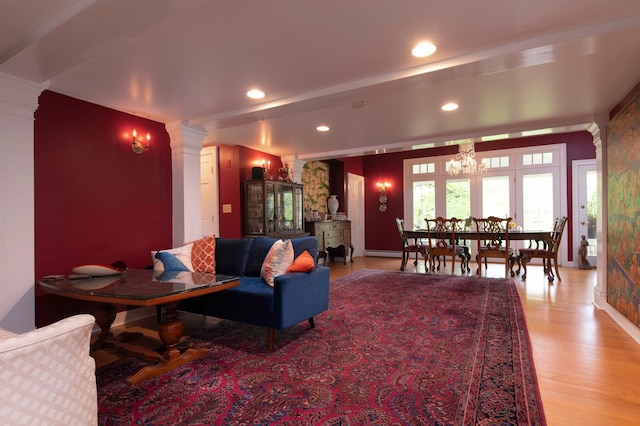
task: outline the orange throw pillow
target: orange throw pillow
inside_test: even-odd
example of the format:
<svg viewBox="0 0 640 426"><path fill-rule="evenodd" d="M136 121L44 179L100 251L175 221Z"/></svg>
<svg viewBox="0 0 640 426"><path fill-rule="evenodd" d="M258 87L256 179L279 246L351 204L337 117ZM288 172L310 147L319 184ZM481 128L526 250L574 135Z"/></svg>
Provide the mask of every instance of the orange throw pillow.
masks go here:
<svg viewBox="0 0 640 426"><path fill-rule="evenodd" d="M298 272L309 272L314 270L315 262L313 258L307 250L304 250L294 261L290 267L288 268L287 273Z"/></svg>
<svg viewBox="0 0 640 426"><path fill-rule="evenodd" d="M193 246L191 254L191 261L195 272L202 272L215 273L216 264L215 263L215 235L211 235L200 239L193 242Z"/></svg>

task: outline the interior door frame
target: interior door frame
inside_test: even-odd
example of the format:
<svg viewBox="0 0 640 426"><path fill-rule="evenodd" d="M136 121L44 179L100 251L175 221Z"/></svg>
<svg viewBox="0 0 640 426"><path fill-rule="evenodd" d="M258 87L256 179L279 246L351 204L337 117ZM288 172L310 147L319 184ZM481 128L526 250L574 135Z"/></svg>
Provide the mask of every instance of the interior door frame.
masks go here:
<svg viewBox="0 0 640 426"><path fill-rule="evenodd" d="M347 177L348 211L351 224L351 242L354 248L353 255L355 257L365 255L365 236L364 191L364 177L348 172Z"/></svg>
<svg viewBox="0 0 640 426"><path fill-rule="evenodd" d="M200 159L200 180L201 212L201 228L200 233L202 237L210 235L220 235L219 226L219 192L218 169L218 146L205 147L201 150Z"/></svg>
<svg viewBox="0 0 640 426"><path fill-rule="evenodd" d="M572 249L575 254L573 258L572 266L577 267L578 265L578 255L577 255L580 244L580 236L582 232L580 228L580 217L581 211L580 204L581 191L586 189L583 186L584 182L581 178L581 172L584 171L592 170L597 172L597 163L596 159L587 159L583 160L572 160L572 208L573 224L572 228L573 240L573 245ZM586 256L592 267L597 266L597 256Z"/></svg>

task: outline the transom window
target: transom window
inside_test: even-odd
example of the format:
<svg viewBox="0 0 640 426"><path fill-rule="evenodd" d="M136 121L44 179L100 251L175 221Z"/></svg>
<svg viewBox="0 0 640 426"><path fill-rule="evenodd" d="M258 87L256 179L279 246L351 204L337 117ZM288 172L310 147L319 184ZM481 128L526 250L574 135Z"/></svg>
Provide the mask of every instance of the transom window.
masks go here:
<svg viewBox="0 0 640 426"><path fill-rule="evenodd" d="M431 173L435 173L435 163L420 163L418 164L413 164L412 169L412 174L415 175L426 174Z"/></svg>
<svg viewBox="0 0 640 426"><path fill-rule="evenodd" d="M509 156L497 156L495 157L483 158L482 161L488 169L491 168L493 169L498 168L508 168L509 166Z"/></svg>
<svg viewBox="0 0 640 426"><path fill-rule="evenodd" d="M523 166L527 166L549 164L553 164L553 152L544 152L542 153L528 153L522 155L522 162Z"/></svg>

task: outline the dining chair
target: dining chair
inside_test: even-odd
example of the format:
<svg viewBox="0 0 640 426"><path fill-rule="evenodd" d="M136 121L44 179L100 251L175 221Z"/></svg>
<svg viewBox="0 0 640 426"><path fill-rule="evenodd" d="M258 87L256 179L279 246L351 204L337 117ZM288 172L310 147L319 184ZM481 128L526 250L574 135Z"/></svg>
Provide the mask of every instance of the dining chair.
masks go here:
<svg viewBox="0 0 640 426"><path fill-rule="evenodd" d="M485 218L473 218L476 225L477 237L477 249L476 260L478 264L477 275L481 275L482 258L485 260L485 269L487 269L487 258L500 258L504 259L505 265L505 277L509 277L510 262L513 256L513 251L509 246L509 224L512 218L501 218L493 216Z"/></svg>
<svg viewBox="0 0 640 426"><path fill-rule="evenodd" d="M521 248L519 251L519 259L524 271L521 279L526 280L527 271L526 266L532 258L542 258L544 271L547 275L549 281L553 281L556 275L560 281L561 279L558 269L558 257L559 249L564 229L568 218L565 216L554 220L553 230L550 234L549 241L536 242L534 247L532 243L529 248ZM553 272L551 262L555 271L555 276Z"/></svg>
<svg viewBox="0 0 640 426"><path fill-rule="evenodd" d="M446 268L446 256L451 256L451 274L455 274L455 258L458 254L456 243L455 233L458 226L458 219L454 218L448 219L442 217L438 217L434 219L425 219L426 223L428 237L426 243L430 261L430 270L435 273L436 269L435 263L438 259L438 271L440 267L440 255L445 260L444 264Z"/></svg>
<svg viewBox="0 0 640 426"><path fill-rule="evenodd" d="M404 236L404 230L403 219L397 218L395 219L402 245L402 261L400 270L404 271L409 258L411 253L415 253L415 258L414 265L417 265L418 261L418 254L420 253L424 256L425 260L425 265L426 267L428 253L426 247L422 245L418 239L412 238L408 238Z"/></svg>

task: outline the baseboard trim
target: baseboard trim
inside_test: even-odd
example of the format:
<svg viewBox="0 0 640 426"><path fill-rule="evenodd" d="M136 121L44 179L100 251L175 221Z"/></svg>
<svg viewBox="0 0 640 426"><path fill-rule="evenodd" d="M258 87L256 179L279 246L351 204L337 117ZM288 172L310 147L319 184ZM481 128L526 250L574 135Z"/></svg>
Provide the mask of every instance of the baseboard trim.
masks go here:
<svg viewBox="0 0 640 426"><path fill-rule="evenodd" d="M401 252L392 251L370 250L365 250L365 256L380 257L401 258L402 256Z"/></svg>
<svg viewBox="0 0 640 426"><path fill-rule="evenodd" d="M612 306L606 302L603 306L597 306L603 308L612 319L637 343L640 345L640 329L637 327L630 321Z"/></svg>

